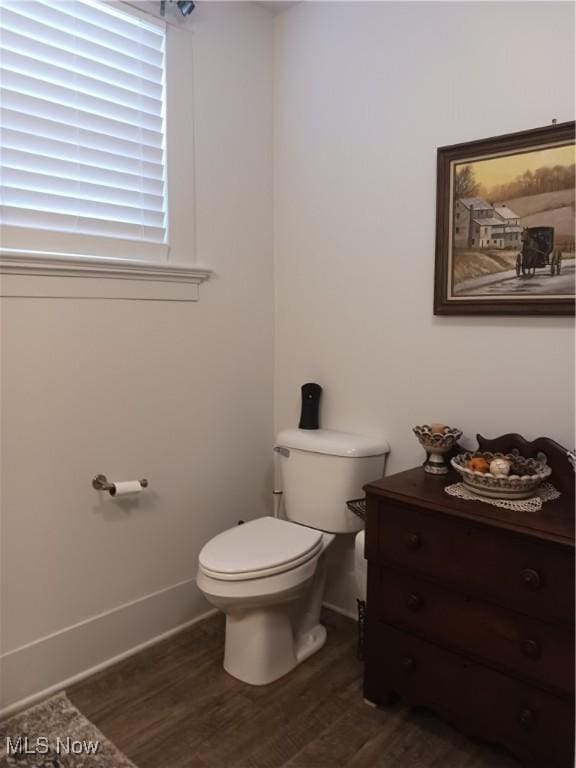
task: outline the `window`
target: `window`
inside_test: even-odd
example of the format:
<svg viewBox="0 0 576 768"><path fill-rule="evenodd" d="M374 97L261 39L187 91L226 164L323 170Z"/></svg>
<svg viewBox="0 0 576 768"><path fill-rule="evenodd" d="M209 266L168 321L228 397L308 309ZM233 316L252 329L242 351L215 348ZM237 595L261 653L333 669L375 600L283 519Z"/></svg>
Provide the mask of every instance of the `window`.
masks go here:
<svg viewBox="0 0 576 768"><path fill-rule="evenodd" d="M17 251L135 259L156 262L166 261L168 253L165 145L165 28L162 23L126 12L115 5L89 0L70 0L66 2L0 0L0 95L2 110L0 153L1 169L2 247Z"/></svg>

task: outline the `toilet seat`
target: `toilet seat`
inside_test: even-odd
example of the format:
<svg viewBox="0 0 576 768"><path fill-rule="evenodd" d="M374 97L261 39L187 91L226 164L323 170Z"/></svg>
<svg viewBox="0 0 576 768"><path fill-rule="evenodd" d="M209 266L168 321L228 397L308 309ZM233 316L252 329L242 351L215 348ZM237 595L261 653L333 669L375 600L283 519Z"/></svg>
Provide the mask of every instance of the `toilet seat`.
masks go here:
<svg viewBox="0 0 576 768"><path fill-rule="evenodd" d="M204 546L199 555L199 568L205 575L217 580L238 581L263 578L291 570L317 556L323 548L323 532L291 522L270 517L264 517L230 529L216 536Z"/></svg>

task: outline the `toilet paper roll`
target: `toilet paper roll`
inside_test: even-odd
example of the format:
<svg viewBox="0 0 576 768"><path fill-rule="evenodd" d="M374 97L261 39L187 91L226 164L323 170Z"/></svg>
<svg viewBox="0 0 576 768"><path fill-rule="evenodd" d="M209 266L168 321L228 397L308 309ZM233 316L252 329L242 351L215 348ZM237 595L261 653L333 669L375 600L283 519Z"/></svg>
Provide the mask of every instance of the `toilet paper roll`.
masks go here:
<svg viewBox="0 0 576 768"><path fill-rule="evenodd" d="M114 487L110 491L110 496L119 496L117 497L139 493L143 490L139 480L134 480L132 481L127 481L114 483Z"/></svg>
<svg viewBox="0 0 576 768"><path fill-rule="evenodd" d="M367 562L364 557L365 537L365 531L361 530L355 537L355 573L357 589L357 598L366 601L367 589Z"/></svg>

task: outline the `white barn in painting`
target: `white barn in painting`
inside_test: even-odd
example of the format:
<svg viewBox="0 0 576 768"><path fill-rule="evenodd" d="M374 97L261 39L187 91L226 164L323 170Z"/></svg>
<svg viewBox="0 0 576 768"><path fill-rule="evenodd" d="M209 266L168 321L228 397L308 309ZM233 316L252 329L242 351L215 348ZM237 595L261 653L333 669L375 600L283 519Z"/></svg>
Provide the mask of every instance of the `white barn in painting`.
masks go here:
<svg viewBox="0 0 576 768"><path fill-rule="evenodd" d="M504 203L490 204L483 199L478 197L457 198L454 213L454 229L453 234L455 247L463 248L498 249L516 249L521 247L522 226L520 224L520 217Z"/></svg>

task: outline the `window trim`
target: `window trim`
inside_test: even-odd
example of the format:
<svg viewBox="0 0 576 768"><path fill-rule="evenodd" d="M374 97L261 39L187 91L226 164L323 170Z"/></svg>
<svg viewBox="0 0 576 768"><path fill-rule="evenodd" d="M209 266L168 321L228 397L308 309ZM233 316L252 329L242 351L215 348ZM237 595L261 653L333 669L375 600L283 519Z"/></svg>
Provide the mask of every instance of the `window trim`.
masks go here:
<svg viewBox="0 0 576 768"><path fill-rule="evenodd" d="M109 258L78 257L41 253L25 253L3 251L0 258L0 297L39 298L101 298L122 299L196 301L199 295L198 286L213 275L212 270L202 267Z"/></svg>

